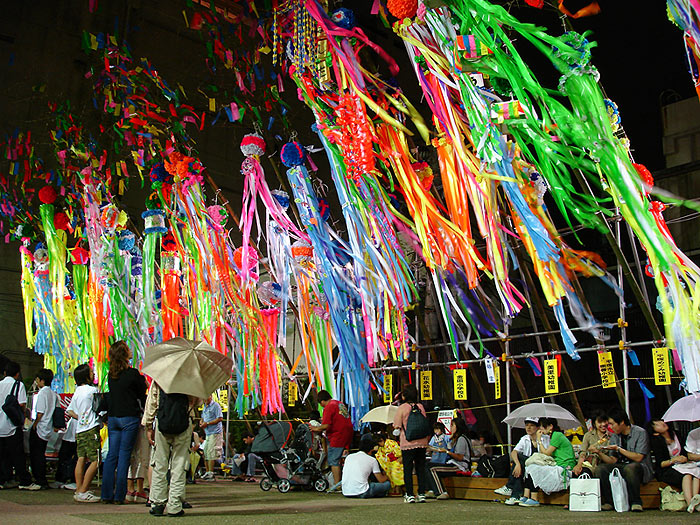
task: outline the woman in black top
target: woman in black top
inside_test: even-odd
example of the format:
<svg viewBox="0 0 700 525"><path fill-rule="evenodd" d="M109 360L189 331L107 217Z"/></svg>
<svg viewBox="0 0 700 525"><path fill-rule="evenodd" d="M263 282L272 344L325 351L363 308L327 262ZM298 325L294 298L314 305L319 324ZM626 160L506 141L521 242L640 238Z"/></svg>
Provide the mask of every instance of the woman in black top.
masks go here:
<svg viewBox="0 0 700 525"><path fill-rule="evenodd" d="M130 367L131 351L124 341L118 341L111 346L109 352L109 361L110 365L108 378L109 392L107 403L109 449L105 463L101 498L104 503L123 503L127 490L127 478L131 454L139 427L146 396L146 380L136 369Z"/></svg>

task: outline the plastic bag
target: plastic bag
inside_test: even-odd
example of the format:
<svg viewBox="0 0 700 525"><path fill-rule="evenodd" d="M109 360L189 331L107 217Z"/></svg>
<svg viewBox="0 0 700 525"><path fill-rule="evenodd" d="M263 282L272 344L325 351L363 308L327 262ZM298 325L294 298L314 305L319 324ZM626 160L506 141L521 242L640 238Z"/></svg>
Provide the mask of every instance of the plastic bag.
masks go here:
<svg viewBox="0 0 700 525"><path fill-rule="evenodd" d="M660 510L667 511L679 511L686 510L686 502L683 495L674 490L671 486L667 486L659 489L661 493L661 501Z"/></svg>
<svg viewBox="0 0 700 525"><path fill-rule="evenodd" d="M613 502L616 512L625 512L629 511L629 504L627 486L625 481L618 468L612 470L609 476L609 481L611 489Z"/></svg>

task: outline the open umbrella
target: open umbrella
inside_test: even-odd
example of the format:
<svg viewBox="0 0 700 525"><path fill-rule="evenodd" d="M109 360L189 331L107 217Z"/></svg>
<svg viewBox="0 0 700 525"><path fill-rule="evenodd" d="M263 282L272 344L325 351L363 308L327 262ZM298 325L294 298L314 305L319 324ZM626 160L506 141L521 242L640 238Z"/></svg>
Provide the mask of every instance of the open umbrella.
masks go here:
<svg viewBox="0 0 700 525"><path fill-rule="evenodd" d="M670 406L662 417L665 422L674 421L692 421L690 422L700 421L700 393L694 393L678 400Z"/></svg>
<svg viewBox="0 0 700 525"><path fill-rule="evenodd" d="M573 414L559 405L551 403L531 403L518 408L503 420L502 422L514 427L525 428L525 418L539 418L544 417L551 418L555 418L560 428L565 429L576 428L582 425Z"/></svg>
<svg viewBox="0 0 700 525"><path fill-rule="evenodd" d="M142 372L148 375L167 393L181 393L205 399L230 378L232 366L232 360L205 342L189 340L177 337L150 347L146 349Z"/></svg>
<svg viewBox="0 0 700 525"><path fill-rule="evenodd" d="M395 405L382 405L371 410L361 418L361 423L378 423L389 424L393 422L396 413L398 409Z"/></svg>

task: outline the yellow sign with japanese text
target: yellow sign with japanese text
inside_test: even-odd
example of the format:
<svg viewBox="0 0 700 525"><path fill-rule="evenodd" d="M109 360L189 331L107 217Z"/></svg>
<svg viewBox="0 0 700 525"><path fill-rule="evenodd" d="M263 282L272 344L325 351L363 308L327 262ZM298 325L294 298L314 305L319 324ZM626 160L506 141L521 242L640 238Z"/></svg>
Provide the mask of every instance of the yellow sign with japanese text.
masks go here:
<svg viewBox="0 0 700 525"><path fill-rule="evenodd" d="M383 387L385 391L383 398L385 403L391 403L393 400L393 378L391 374L387 373L384 377L383 383Z"/></svg>
<svg viewBox="0 0 700 525"><path fill-rule="evenodd" d="M298 386L296 382L290 381L288 384L288 406L293 407L298 399Z"/></svg>
<svg viewBox="0 0 700 525"><path fill-rule="evenodd" d="M432 400L432 371L427 370L421 371L419 375L420 379L420 388L421 400Z"/></svg>
<svg viewBox="0 0 700 525"><path fill-rule="evenodd" d="M655 382L655 385L671 385L671 378L669 358L669 352L667 347L653 348L653 366Z"/></svg>
<svg viewBox="0 0 700 525"><path fill-rule="evenodd" d="M454 393L454 400L467 400L467 386L466 369L456 369L453 371Z"/></svg>
<svg viewBox="0 0 700 525"><path fill-rule="evenodd" d="M546 359L544 362L545 392L549 394L559 393L558 378L558 368L556 359Z"/></svg>
<svg viewBox="0 0 700 525"><path fill-rule="evenodd" d="M495 399L501 399L501 366L494 362L494 369L495 381L494 385L495 391Z"/></svg>
<svg viewBox="0 0 700 525"><path fill-rule="evenodd" d="M599 352L598 355L599 367L602 385L603 388L614 388L616 383L614 365L611 352Z"/></svg>

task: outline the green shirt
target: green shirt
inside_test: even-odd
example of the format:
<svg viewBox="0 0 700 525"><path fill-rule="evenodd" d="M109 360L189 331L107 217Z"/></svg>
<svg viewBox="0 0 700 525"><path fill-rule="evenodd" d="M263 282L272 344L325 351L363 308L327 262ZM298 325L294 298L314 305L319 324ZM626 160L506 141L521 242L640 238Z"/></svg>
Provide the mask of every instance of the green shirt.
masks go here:
<svg viewBox="0 0 700 525"><path fill-rule="evenodd" d="M576 461L574 453L573 447L569 441L564 435L563 433L554 431L552 434L550 440L550 446L554 446L555 450L552 455L555 460L557 465L565 468L568 467L572 468L576 465Z"/></svg>

